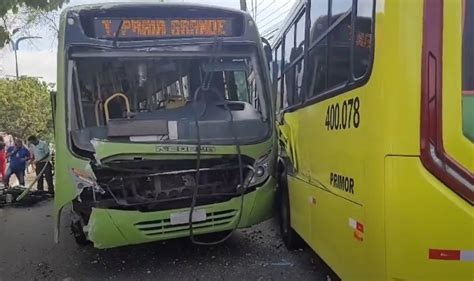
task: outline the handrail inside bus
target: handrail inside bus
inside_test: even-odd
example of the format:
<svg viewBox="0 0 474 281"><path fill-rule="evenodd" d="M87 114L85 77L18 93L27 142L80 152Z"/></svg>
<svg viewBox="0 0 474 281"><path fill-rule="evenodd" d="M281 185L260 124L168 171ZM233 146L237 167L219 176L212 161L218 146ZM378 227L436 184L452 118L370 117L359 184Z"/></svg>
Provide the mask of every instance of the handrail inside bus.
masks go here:
<svg viewBox="0 0 474 281"><path fill-rule="evenodd" d="M106 120L106 124L107 124L110 118L109 113L109 109L108 105L110 101L116 98L121 97L125 102L127 113L130 113L130 104L128 99L126 95L122 93L116 93L114 94L108 98L106 100L104 103L104 108ZM129 114L127 114L127 118L129 118Z"/></svg>
<svg viewBox="0 0 474 281"><path fill-rule="evenodd" d="M101 100L99 100L101 99L97 100L94 107L95 109L96 125L99 126L100 126L100 117L99 113L100 115L99 109L100 111Z"/></svg>

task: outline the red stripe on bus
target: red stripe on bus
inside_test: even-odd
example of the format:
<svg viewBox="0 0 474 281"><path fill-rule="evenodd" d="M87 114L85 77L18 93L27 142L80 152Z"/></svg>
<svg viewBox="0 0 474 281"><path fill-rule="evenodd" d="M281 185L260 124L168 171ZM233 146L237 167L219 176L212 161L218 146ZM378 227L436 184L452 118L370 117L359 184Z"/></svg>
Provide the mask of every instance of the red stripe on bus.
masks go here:
<svg viewBox="0 0 474 281"><path fill-rule="evenodd" d="M474 90L466 90L461 92L463 93L461 94L466 95L474 95Z"/></svg>
<svg viewBox="0 0 474 281"><path fill-rule="evenodd" d="M460 250L449 250L433 249L429 249L429 259L442 260L460 260L461 253Z"/></svg>

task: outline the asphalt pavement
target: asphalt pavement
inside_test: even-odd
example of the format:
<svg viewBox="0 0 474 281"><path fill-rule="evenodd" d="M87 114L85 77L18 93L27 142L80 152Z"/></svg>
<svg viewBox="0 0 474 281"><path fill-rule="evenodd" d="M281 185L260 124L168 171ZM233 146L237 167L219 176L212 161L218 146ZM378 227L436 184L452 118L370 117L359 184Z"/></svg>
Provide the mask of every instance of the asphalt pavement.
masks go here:
<svg viewBox="0 0 474 281"><path fill-rule="evenodd" d="M299 280L327 280L324 266L311 250L307 248L289 252L283 245L278 235L278 226L272 219L248 229L240 230L224 243L213 247L193 245L187 238L104 250L95 249L91 246L78 246L70 233L65 219L62 228L62 234L59 245L53 242L52 201L48 201L29 208L0 208L0 281L19 280L178 280Z"/></svg>

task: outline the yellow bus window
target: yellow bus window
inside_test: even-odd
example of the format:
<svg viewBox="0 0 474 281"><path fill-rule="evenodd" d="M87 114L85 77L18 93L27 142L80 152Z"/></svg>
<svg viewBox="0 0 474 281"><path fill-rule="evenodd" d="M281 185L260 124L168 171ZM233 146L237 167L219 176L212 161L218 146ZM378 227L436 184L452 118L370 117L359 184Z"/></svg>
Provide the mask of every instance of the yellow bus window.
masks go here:
<svg viewBox="0 0 474 281"><path fill-rule="evenodd" d="M472 57L474 57L474 1L464 1L463 33L462 76L462 94L463 128L463 132L466 137L474 143L474 66L472 62Z"/></svg>

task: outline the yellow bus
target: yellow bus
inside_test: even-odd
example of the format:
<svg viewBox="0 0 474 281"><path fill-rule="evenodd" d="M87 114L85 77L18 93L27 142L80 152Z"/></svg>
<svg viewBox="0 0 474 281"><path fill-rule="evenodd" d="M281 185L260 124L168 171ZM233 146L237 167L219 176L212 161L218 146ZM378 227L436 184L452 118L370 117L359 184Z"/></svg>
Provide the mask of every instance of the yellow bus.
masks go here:
<svg viewBox="0 0 474 281"><path fill-rule="evenodd" d="M286 245L291 248L301 238L328 264L338 277L344 280L474 280L474 0L301 0L294 6L274 42L273 87L276 95L280 148L278 203L282 237Z"/></svg>

